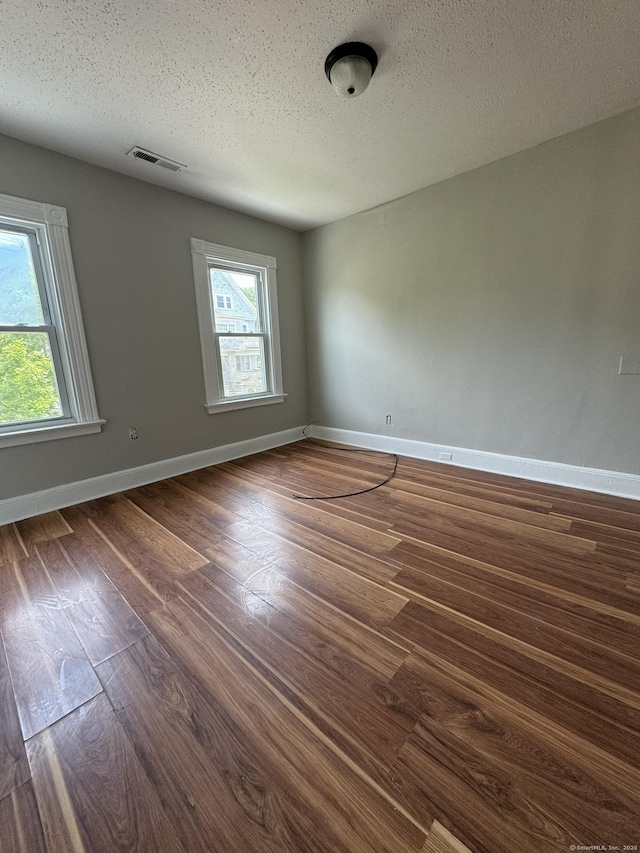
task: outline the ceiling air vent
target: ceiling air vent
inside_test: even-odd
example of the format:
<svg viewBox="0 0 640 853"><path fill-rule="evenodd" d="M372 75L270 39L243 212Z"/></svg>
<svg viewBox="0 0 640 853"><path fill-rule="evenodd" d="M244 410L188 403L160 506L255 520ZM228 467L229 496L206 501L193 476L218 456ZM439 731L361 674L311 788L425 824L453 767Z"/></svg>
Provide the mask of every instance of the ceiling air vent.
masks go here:
<svg viewBox="0 0 640 853"><path fill-rule="evenodd" d="M131 156L135 158L166 169L170 171L177 172L181 171L185 166L176 162L155 154L149 151L136 146L128 152L128 156Z"/></svg>

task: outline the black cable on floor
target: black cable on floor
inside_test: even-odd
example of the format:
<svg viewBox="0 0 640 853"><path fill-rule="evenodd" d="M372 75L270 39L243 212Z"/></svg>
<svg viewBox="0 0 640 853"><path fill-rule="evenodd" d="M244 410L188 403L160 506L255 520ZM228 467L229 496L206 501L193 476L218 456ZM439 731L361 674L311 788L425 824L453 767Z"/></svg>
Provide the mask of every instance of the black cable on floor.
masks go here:
<svg viewBox="0 0 640 853"><path fill-rule="evenodd" d="M328 496L326 495L306 496L295 494L292 495L294 499L303 500L330 500L360 495L373 491L387 484L396 475L399 459L397 455L393 453L383 453L382 455L394 457L394 466L392 471L388 477L381 482L373 486L357 491L349 493ZM330 445L326 445L314 439L307 434L307 429L318 421L314 421L306 425L303 431L303 435L308 441L321 447L330 447L335 450L347 453L380 453L377 451L373 451L365 449L353 448L333 447Z"/></svg>

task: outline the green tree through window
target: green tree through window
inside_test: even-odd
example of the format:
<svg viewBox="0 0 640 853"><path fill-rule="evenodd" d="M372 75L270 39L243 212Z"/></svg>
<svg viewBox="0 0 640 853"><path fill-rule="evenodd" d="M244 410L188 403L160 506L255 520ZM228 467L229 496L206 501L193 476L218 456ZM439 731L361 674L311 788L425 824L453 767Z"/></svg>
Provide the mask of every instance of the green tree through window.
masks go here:
<svg viewBox="0 0 640 853"><path fill-rule="evenodd" d="M52 359L49 351L47 335L40 333L9 333L1 332L0 337L0 424L43 419L60 416L59 399Z"/></svg>

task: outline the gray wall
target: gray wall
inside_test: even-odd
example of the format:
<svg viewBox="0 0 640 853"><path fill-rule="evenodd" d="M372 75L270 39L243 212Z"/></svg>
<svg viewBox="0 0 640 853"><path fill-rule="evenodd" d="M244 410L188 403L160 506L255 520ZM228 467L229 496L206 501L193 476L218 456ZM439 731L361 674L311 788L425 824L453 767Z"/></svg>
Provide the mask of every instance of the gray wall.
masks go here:
<svg viewBox="0 0 640 853"><path fill-rule="evenodd" d="M108 420L101 434L0 449L0 499L266 434L304 424L307 417L306 371L301 266L301 234L48 151L0 135L0 193L66 206L69 215L70 237L100 416ZM189 238L193 236L213 242L275 256L278 262L278 294L286 403L210 415L204 409L204 388ZM134 443L128 438L128 428L135 425L141 437Z"/></svg>
<svg viewBox="0 0 640 853"><path fill-rule="evenodd" d="M441 183L375 209L309 232L303 237L309 357L310 416L329 426L640 474L640 376L617 376L619 356L640 353L640 111L632 111ZM393 427L384 428L385 413L393 414Z"/></svg>

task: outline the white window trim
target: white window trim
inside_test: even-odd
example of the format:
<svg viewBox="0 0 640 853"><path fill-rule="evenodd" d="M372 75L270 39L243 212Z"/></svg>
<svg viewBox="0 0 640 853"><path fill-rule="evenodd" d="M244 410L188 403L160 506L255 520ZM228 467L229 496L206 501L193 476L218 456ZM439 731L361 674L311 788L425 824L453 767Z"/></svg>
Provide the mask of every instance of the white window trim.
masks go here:
<svg viewBox="0 0 640 853"><path fill-rule="evenodd" d="M47 238L42 243L42 260L55 291L52 309L59 334L65 373L68 379L68 391L72 418L62 422L37 421L30 424L20 424L0 431L0 447L31 443L83 434L100 432L105 421L99 418L89 361L68 234L68 222L66 208L0 194L0 215L17 223L37 225Z"/></svg>
<svg viewBox="0 0 640 853"><path fill-rule="evenodd" d="M276 261L274 257L211 243L191 237L191 245L204 375L206 400L205 406L209 414L283 402L287 395L283 391L277 298ZM208 274L208 260L249 265L266 269L265 286L269 327L267 331L271 349L270 356L273 388L269 394L246 397L224 398L220 377L216 351L214 310Z"/></svg>

